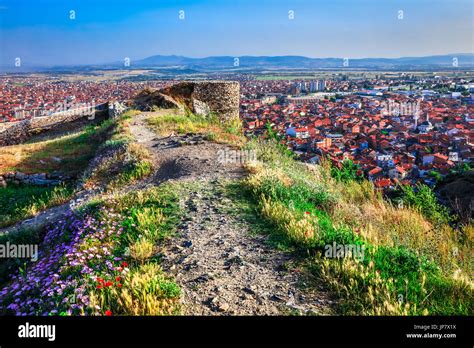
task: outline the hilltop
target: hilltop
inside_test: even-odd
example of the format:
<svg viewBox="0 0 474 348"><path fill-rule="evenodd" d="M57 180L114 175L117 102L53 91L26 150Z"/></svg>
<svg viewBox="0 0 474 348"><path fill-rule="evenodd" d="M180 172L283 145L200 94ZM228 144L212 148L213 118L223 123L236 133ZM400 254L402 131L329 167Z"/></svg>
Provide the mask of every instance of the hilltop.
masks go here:
<svg viewBox="0 0 474 348"><path fill-rule="evenodd" d="M3 241L40 243L39 262L22 265L15 262L1 263L0 312L5 314L72 315L168 315L180 314L239 315L329 315L333 314L372 315L472 315L473 303L470 259L474 228L468 224L453 229L445 212L429 191L415 192L399 206L387 201L369 182L345 173L338 173L326 163L316 166L297 162L272 132L258 139L246 139L229 103L212 103L213 99L227 100L226 95L238 93L229 81L228 89L187 83L170 90L148 91L138 99L135 108L116 117L79 130L72 134L55 134L53 139L38 139L40 143L18 145L29 157L19 157L16 168L26 165L28 158L40 158L54 168L54 160L42 151L46 145L58 149L57 143L68 143L68 150L85 160L75 168L70 190L59 199L42 199L36 211L10 219L0 237ZM14 223L32 215L41 216L40 210L49 217L40 223ZM165 99L177 108L165 109L149 103ZM7 189L20 190L31 187L8 182ZM0 155L16 147L0 147ZM68 154L55 153L54 157L65 158ZM35 195L25 192L26 202ZM220 114L220 108L227 111L226 116ZM168 98L154 97L168 93Z"/></svg>

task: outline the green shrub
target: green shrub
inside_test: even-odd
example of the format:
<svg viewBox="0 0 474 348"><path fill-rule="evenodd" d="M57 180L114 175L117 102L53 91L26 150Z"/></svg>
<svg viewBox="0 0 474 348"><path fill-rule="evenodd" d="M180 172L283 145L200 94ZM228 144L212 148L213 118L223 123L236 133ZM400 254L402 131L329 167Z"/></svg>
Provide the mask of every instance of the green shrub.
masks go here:
<svg viewBox="0 0 474 348"><path fill-rule="evenodd" d="M401 186L403 203L418 210L429 220L436 225L439 225L449 223L451 219L447 208L438 203L438 201L433 191L427 185L420 184L415 187L405 185Z"/></svg>
<svg viewBox="0 0 474 348"><path fill-rule="evenodd" d="M355 181L359 181L359 182L363 180L363 176L361 172L360 166L356 164L350 160L343 160L341 168L333 167L331 169L331 176L337 180L343 182Z"/></svg>

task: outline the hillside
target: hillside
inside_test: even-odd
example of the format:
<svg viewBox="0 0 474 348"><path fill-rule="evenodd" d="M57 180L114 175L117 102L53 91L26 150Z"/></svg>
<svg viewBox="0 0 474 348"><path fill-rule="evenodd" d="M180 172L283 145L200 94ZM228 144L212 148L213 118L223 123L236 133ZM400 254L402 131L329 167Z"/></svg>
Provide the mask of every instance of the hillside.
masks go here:
<svg viewBox="0 0 474 348"><path fill-rule="evenodd" d="M194 58L179 56L168 56L156 55L135 62L136 66L147 67L181 67L193 69L228 69L234 67L235 58L239 58L239 64L237 68L270 69L272 68L309 69L342 68L344 57L324 58L315 58L300 56L241 56L237 57L229 56L215 56L200 58ZM463 54L441 55L436 56L414 57L388 58L358 58L350 59L350 66L354 68L360 68L405 69L415 67L421 68L432 67L452 67L453 58L456 57L460 66L469 67L474 65L474 55L465 53Z"/></svg>
<svg viewBox="0 0 474 348"><path fill-rule="evenodd" d="M473 313L473 284L470 278L473 232L472 224L455 230L445 221L431 219L419 205L397 207L384 200L369 181L341 180L332 174L329 165L311 166L295 161L271 134L261 139L245 139L236 123L213 116L200 116L183 111L162 109L151 112L128 111L117 119L107 121L85 134L105 131L88 165L82 167L72 199L59 214L50 214L47 224L28 225L28 229L9 226L0 236L3 242L40 243L38 263L1 263L0 313L44 315L164 315L186 314L207 315L333 315L465 315ZM73 140L76 134L47 140L43 146ZM0 154L8 153L12 148L1 148ZM81 147L74 141L69 149ZM30 149L32 145L25 144L20 149Z"/></svg>

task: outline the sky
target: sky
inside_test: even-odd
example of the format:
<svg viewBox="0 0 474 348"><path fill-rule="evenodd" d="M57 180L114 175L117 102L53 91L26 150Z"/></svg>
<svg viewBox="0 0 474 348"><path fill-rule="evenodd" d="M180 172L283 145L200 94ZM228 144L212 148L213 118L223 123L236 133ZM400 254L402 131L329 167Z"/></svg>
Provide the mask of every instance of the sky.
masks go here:
<svg viewBox="0 0 474 348"><path fill-rule="evenodd" d="M181 55L190 57L260 55L301 55L311 57L345 57L349 58L423 56L430 55L474 52L474 0L103 0L0 0L0 65L14 64L15 58L20 58L25 65L80 65L122 61L127 57L133 61L155 55Z"/></svg>

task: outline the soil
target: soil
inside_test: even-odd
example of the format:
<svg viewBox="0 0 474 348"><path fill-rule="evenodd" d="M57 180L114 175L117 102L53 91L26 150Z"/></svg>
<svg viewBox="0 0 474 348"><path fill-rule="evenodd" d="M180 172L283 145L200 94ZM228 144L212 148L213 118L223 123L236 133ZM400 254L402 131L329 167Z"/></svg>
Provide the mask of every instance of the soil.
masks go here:
<svg viewBox="0 0 474 348"><path fill-rule="evenodd" d="M168 137L160 137L147 127L146 119L150 114L142 114L134 117L131 123L131 131L136 140L150 151L155 170L153 175L124 189L125 191L142 189L169 181L182 182L191 187L189 195L183 196L180 203L186 213L179 226L177 236L169 240L162 252L162 265L165 271L174 275L182 290L181 299L184 313L188 315L278 315L287 314L310 315L331 315L333 304L326 292L312 278L310 287L306 277L292 266L294 260L290 254L276 249L269 244L267 235L255 232L249 224L228 213L236 208L234 202L223 194L225 183L245 177L246 171L240 163L222 163L218 161L219 151L229 147L224 144L211 143L198 134L173 135ZM65 205L50 209L33 218L1 231L9 233L24 228L38 228L59 219L69 205L74 206L90 198L85 192L81 197Z"/></svg>
<svg viewBox="0 0 474 348"><path fill-rule="evenodd" d="M261 315L300 314L330 314L332 302L324 291L305 289L305 278L292 270L287 269L292 260L289 255L270 246L265 235L253 233L250 226L241 223L227 213L234 203L222 194L222 185L230 180L242 178L247 174L240 163L230 163L222 164L217 161L218 151L227 148L227 145L208 142L202 136L190 134L159 137L146 126L147 115L143 114L134 118L131 127L132 133L139 143L147 147L152 154L156 172L145 185L155 185L168 181L184 181L192 184L193 189L189 195L182 198L181 203L185 210L185 216L178 230L178 237L171 239L163 253L163 268L174 275L183 292L182 299L185 315Z"/></svg>

